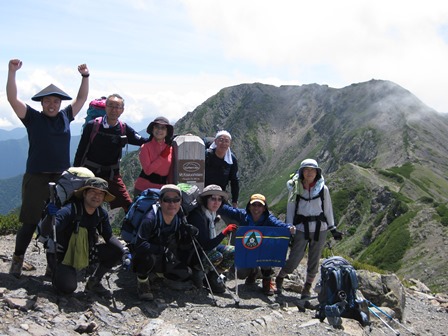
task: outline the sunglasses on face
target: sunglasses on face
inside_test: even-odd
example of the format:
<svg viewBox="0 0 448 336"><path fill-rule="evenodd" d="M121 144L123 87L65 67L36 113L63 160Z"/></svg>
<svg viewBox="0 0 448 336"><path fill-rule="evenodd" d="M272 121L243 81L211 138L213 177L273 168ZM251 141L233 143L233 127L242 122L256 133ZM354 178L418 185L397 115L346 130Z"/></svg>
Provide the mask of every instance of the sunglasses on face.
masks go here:
<svg viewBox="0 0 448 336"><path fill-rule="evenodd" d="M258 202L255 202L251 204L252 206L257 207L263 207L264 205Z"/></svg>
<svg viewBox="0 0 448 336"><path fill-rule="evenodd" d="M164 198L163 197L162 202L167 203L179 203L181 200L182 199L177 197L175 198Z"/></svg>

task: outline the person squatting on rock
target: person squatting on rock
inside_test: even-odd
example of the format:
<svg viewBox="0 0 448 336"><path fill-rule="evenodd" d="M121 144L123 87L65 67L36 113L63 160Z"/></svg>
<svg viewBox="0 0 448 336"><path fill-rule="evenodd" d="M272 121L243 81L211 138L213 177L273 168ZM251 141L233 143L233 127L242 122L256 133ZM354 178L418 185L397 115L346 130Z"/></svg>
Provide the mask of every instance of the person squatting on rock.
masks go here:
<svg viewBox="0 0 448 336"><path fill-rule="evenodd" d="M277 290L281 293L284 278L295 270L303 258L308 244L308 253L307 270L305 282L301 295L302 299L310 297L311 289L312 284L318 272L319 263L326 240L327 232L330 231L336 241L342 239L342 233L337 230L334 221L332 203L328 187L325 184L321 169L316 161L312 159L307 159L302 161L298 173L286 183L289 191L286 222L294 224L297 229L289 255L284 266L280 271L276 279Z"/></svg>
<svg viewBox="0 0 448 336"><path fill-rule="evenodd" d="M74 161L74 165L78 167L85 167L91 170L95 175L108 181L109 187L109 191L117 198L109 204L112 210L121 207L126 213L133 202L120 175L120 161L123 149L128 143L132 145L140 146L149 140L141 136L130 126L118 120L124 111L124 99L118 94L112 94L107 97L105 109L107 115L95 119L88 122L83 131L76 153Z"/></svg>
<svg viewBox="0 0 448 336"><path fill-rule="evenodd" d="M115 198L108 190L108 182L96 176L88 179L83 187L75 192L76 200L67 204L55 213L56 237L52 237L56 242L56 246L46 252L51 269L53 286L59 294L71 294L77 289L77 272L91 265L99 263L93 274L88 280L85 287L85 292L94 292L100 295L107 296L111 294L101 283L101 279L115 265L130 258L129 250L121 244L119 240L113 235L107 212L102 206L103 202L110 202ZM98 243L98 234L104 239L104 243Z"/></svg>
<svg viewBox="0 0 448 336"><path fill-rule="evenodd" d="M162 273L167 281L182 283L188 282L192 279L193 273L196 273L198 261L192 243L192 238L198 234L198 229L189 224L184 223L183 214L181 207L181 203L182 197L180 188L172 184L166 184L161 188L159 202L154 205L153 209L146 214L139 228L133 254L133 271L137 273L137 290L139 298L143 300L153 300L149 277L150 273ZM193 271L192 267L196 267Z"/></svg>
<svg viewBox="0 0 448 336"><path fill-rule="evenodd" d="M140 196L141 192L149 188L155 188L159 189L164 185L172 182L172 169L173 156L171 143L173 139L174 132L174 128L165 117L157 117L147 126L147 132L149 135L149 141L141 146L139 154L139 158L142 169L135 182L134 189L134 197Z"/></svg>
<svg viewBox="0 0 448 336"><path fill-rule="evenodd" d="M270 213L268 207L265 196L261 194L252 194L245 209L237 209L225 204L218 210L218 214L224 215L233 220L237 221L240 225L249 226L264 226L285 227L290 229L290 233L294 234L296 231L295 227L289 224L283 222ZM261 267L262 281L262 290L265 295L273 295L275 291L275 287L272 278L273 271L272 267ZM255 284L258 271L258 268L249 268L247 269L238 269L238 278L246 278L246 284L251 285Z"/></svg>
<svg viewBox="0 0 448 336"><path fill-rule="evenodd" d="M232 205L237 208L238 204L239 190L240 188L239 183L238 162L235 156L231 151L230 147L232 138L229 132L221 129L216 135L214 141L206 151L205 158L205 186L212 184L218 185L225 191L230 181L232 200Z"/></svg>
<svg viewBox="0 0 448 336"><path fill-rule="evenodd" d="M24 260L24 256L37 226L49 195L48 183L56 181L64 170L70 167L70 124L83 106L87 98L89 89L89 70L86 64L78 65L78 71L81 75L81 84L77 96L70 105L61 110L61 101L72 99L69 95L54 85L49 85L30 99L40 102L42 107L42 112L37 111L18 98L16 79L16 73L22 66L22 61L18 59L11 59L9 65L6 92L7 98L12 108L27 130L29 142L29 148L26 169L22 182L22 202L19 219L22 224L16 236L16 244L9 273L15 276L20 277Z"/></svg>
<svg viewBox="0 0 448 336"><path fill-rule="evenodd" d="M221 243L228 233L236 231L238 225L234 224L227 225L222 232L217 233L215 225L218 220L217 213L218 209L222 207L228 200L228 193L222 190L220 186L212 184L205 187L197 199L199 206L192 211L188 216L188 222L198 228L199 232L197 239L198 243L201 245L207 256L203 255L201 259L204 271L210 283L211 289L214 293L225 293L225 287L223 283L218 280L218 273L222 273L228 270L234 264L234 255L235 247L231 245L225 245Z"/></svg>

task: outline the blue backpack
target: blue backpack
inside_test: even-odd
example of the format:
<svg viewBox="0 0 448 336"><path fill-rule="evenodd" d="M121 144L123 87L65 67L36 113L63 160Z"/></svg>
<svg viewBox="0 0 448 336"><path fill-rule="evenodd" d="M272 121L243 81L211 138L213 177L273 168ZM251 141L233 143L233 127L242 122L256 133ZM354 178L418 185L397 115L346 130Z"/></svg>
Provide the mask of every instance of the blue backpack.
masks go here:
<svg viewBox="0 0 448 336"><path fill-rule="evenodd" d="M318 294L319 308L316 316L322 323L326 317L329 324L336 328L342 328L342 317L354 319L360 322L362 326L370 325L367 301L357 294L358 286L358 280L356 271L352 265L345 259L339 256L335 256L324 260L320 269L321 273L320 286L320 290Z"/></svg>
<svg viewBox="0 0 448 336"><path fill-rule="evenodd" d="M139 227L142 221L145 216L151 209L155 208L155 205L159 199L160 194L160 190L155 188L148 188L141 193L135 200L124 217L121 229L121 237L126 243L131 245L135 244Z"/></svg>
<svg viewBox="0 0 448 336"><path fill-rule="evenodd" d="M148 188L141 193L134 201L123 220L121 230L121 237L127 244L131 246L136 243L137 235L140 224L147 213L152 209L156 212L158 208L156 205L160 196L160 189L152 188ZM194 208L198 206L197 199L199 193L199 189L195 184L179 183L177 186L181 189L182 199L182 209L184 216L191 212Z"/></svg>

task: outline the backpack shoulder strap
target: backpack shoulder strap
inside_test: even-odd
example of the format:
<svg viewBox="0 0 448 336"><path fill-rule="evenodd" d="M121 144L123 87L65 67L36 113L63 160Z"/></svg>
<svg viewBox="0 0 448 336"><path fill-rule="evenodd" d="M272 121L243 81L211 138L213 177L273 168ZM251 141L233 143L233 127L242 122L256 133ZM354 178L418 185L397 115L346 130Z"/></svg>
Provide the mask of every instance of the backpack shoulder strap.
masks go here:
<svg viewBox="0 0 448 336"><path fill-rule="evenodd" d="M72 202L72 210L75 215L73 222L74 226L74 230L72 230L76 233L78 233L80 224L82 219L83 212L82 205L80 206L77 205L76 202Z"/></svg>
<svg viewBox="0 0 448 336"><path fill-rule="evenodd" d="M89 143L92 143L95 137L98 133L100 126L103 120L103 117L101 116L94 119L93 127L90 135L90 139Z"/></svg>
<svg viewBox="0 0 448 336"><path fill-rule="evenodd" d="M321 202L322 211L325 215L324 206L324 194L325 184L320 191L319 194L319 198L320 196Z"/></svg>
<svg viewBox="0 0 448 336"><path fill-rule="evenodd" d="M121 133L122 136L126 135L126 123L123 122L119 120L120 129Z"/></svg>

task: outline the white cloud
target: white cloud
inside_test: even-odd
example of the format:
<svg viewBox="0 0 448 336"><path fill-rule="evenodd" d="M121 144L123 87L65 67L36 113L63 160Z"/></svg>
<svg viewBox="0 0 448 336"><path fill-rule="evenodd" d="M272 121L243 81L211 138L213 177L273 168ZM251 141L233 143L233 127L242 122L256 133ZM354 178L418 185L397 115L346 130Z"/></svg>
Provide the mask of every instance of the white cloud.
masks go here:
<svg viewBox="0 0 448 336"><path fill-rule="evenodd" d="M12 20L18 13L14 5L4 6L4 19L0 23L0 39L8 51L0 55L0 79L6 80L8 57L23 57L24 65L17 76L20 97L31 104L30 97L50 83L59 86L72 96L76 95L80 79L75 66L84 61L91 67L91 86L89 100L115 92L122 94L127 102L124 117L129 123L146 124L156 116L164 115L174 122L224 87L245 83L259 82L273 85L314 83L341 87L375 78L393 81L412 92L425 103L437 110L448 112L445 90L448 85L448 6L442 1L412 2L408 1L324 0L311 1L297 0L213 0L168 0L163 2L146 0L118 1L66 1L56 4L45 0L38 6L30 0L22 0L20 23ZM5 100L4 85L0 85L0 128L22 125ZM53 30L55 39L37 40L34 36L45 36L45 32ZM82 124L84 111L75 121ZM44 20L49 14L54 21Z"/></svg>

